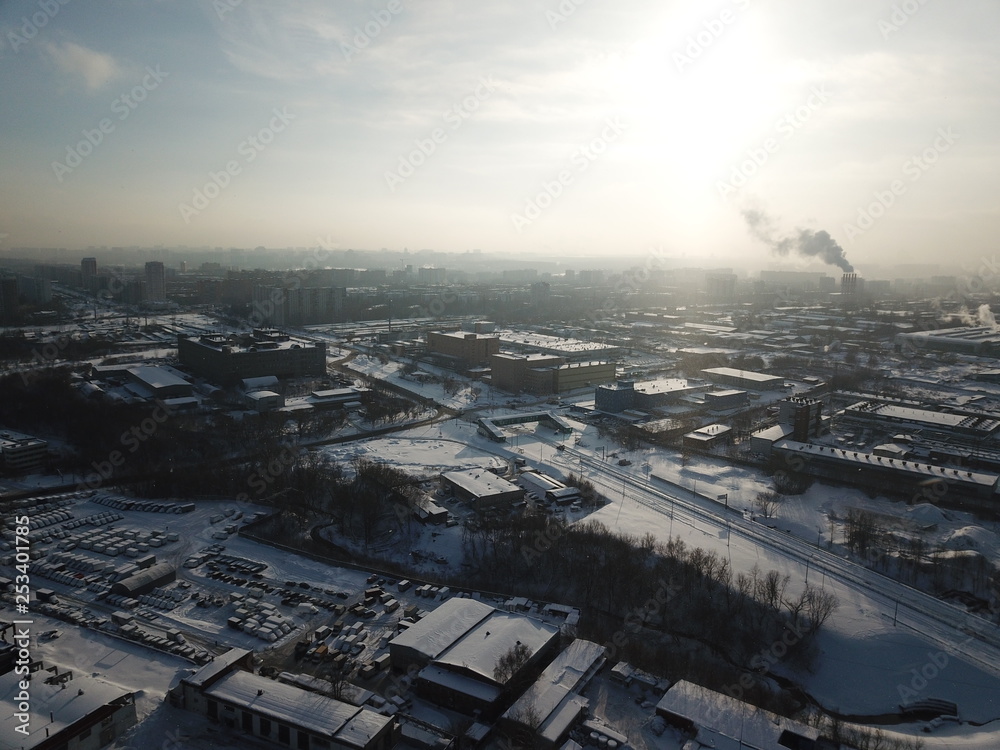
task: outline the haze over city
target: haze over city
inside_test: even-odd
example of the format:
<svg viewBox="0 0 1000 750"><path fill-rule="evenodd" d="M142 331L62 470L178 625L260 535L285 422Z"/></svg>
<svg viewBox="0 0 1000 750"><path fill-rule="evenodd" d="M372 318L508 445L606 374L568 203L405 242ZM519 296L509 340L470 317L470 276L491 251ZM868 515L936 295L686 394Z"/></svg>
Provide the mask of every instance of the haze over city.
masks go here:
<svg viewBox="0 0 1000 750"><path fill-rule="evenodd" d="M7 104L0 116L4 168L0 177L0 248L135 245L251 247L315 246L320 236L343 248L574 255L640 255L655 246L697 265L775 261L774 251L749 229L744 212L766 212L779 238L826 231L852 265L976 260L992 252L998 223L998 66L994 33L1000 9L994 2L794 3L517 2L482 6L449 2L284 3L220 0L214 3L68 2L6 2L0 9L0 80ZM821 261L793 253L781 260L789 267L823 268Z"/></svg>

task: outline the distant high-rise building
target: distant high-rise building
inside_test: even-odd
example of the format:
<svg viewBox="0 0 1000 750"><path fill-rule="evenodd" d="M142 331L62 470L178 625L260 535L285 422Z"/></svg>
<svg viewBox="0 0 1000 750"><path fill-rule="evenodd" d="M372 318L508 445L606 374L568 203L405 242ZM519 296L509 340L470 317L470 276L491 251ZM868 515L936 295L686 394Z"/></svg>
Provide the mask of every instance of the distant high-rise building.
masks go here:
<svg viewBox="0 0 1000 750"><path fill-rule="evenodd" d="M20 322L19 317L20 310L19 305L18 285L16 277L0 277L0 324L12 325Z"/></svg>
<svg viewBox="0 0 1000 750"><path fill-rule="evenodd" d="M146 286L146 297L147 301L156 302L166 301L165 280L165 272L163 263L159 261L150 261L145 264Z"/></svg>
<svg viewBox="0 0 1000 750"><path fill-rule="evenodd" d="M84 289L89 292L96 292L97 262L96 257L86 257L81 260L81 284Z"/></svg>

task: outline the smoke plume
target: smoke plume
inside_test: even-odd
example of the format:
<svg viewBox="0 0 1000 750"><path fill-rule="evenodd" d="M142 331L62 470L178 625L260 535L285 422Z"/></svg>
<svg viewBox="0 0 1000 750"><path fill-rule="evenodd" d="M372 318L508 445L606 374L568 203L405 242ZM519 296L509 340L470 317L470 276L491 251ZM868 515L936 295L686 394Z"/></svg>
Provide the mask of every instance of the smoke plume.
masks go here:
<svg viewBox="0 0 1000 750"><path fill-rule="evenodd" d="M988 304L982 304L978 309L978 321L981 326L989 327L995 329L997 328L997 321Z"/></svg>
<svg viewBox="0 0 1000 750"><path fill-rule="evenodd" d="M846 258L844 249L825 230L815 231L808 229L797 229L794 235L779 237L770 218L764 212L754 209L746 209L742 214L753 236L771 248L773 252L783 256L793 253L806 257L816 257L828 264L838 266L845 272L853 272L854 268Z"/></svg>

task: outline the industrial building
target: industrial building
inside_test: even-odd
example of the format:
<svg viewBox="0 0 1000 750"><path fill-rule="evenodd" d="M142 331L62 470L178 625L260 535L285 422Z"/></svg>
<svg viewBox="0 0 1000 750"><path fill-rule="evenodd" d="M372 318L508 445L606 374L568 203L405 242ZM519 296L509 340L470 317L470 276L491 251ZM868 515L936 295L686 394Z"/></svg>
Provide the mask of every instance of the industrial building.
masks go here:
<svg viewBox="0 0 1000 750"><path fill-rule="evenodd" d="M18 683L26 678L12 671L0 676L0 705L4 708L0 720L0 750L98 750L114 742L136 724L135 696L133 692L99 679L55 665L46 668L39 662L39 669L30 675L28 720L23 722L18 716L24 698L17 698L21 690ZM28 734L18 731L17 726L26 726Z"/></svg>
<svg viewBox="0 0 1000 750"><path fill-rule="evenodd" d="M580 361L568 362L564 357L547 354L518 355L501 353L490 355L491 381L495 387L512 392L524 391L541 395L560 393L615 380L616 365L607 361Z"/></svg>
<svg viewBox="0 0 1000 750"><path fill-rule="evenodd" d="M501 611L479 601L457 597L448 600L388 643L393 668L399 670L419 669L415 685L418 694L440 705L468 714L478 712L485 718L496 717L510 697L509 686L527 675L536 675L541 665L553 655L558 644L559 628L523 615ZM528 658L514 674L503 674L496 669L502 657L516 646L526 647Z"/></svg>
<svg viewBox="0 0 1000 750"><path fill-rule="evenodd" d="M747 391L736 389L727 389L723 390L707 392L704 397L707 409L712 412L716 412L727 411L733 409L737 409L746 405L749 400L749 395Z"/></svg>
<svg viewBox="0 0 1000 750"><path fill-rule="evenodd" d="M946 496L956 504L972 504L990 508L994 504L999 476L993 474L954 469L922 462L897 459L871 453L781 439L774 443L771 449L772 459L784 466L801 466L795 470L802 474L873 488L882 492L912 496L925 495L926 488L941 485L947 489Z"/></svg>
<svg viewBox="0 0 1000 750"><path fill-rule="evenodd" d="M456 331L452 332L427 332L428 352L454 360L455 366L465 368L477 366L484 366L489 364L491 355L500 353L500 340L498 336Z"/></svg>
<svg viewBox="0 0 1000 750"><path fill-rule="evenodd" d="M702 747L729 748L752 748L756 750L814 750L819 747L819 732L814 728L744 703L727 695L681 680L667 691L656 706L656 713L666 720L668 724L694 740Z"/></svg>
<svg viewBox="0 0 1000 750"><path fill-rule="evenodd" d="M165 368L152 366L133 366L125 369L125 373L129 380L145 389L152 397L162 399L182 398L192 396L193 390L192 384Z"/></svg>
<svg viewBox="0 0 1000 750"><path fill-rule="evenodd" d="M223 384L234 384L243 379L268 376L283 377L320 377L326 375L326 346L324 342L299 338L271 329L254 329L250 339L246 340L236 336L208 335L178 337L178 352L181 363L208 380Z"/></svg>
<svg viewBox="0 0 1000 750"><path fill-rule="evenodd" d="M48 453L48 444L45 440L10 430L1 430L0 435L0 470L9 474L26 474L44 467Z"/></svg>
<svg viewBox="0 0 1000 750"><path fill-rule="evenodd" d="M176 580L176 570L168 563L158 563L127 578L112 584L111 593L115 595L120 595L135 598Z"/></svg>
<svg viewBox="0 0 1000 750"><path fill-rule="evenodd" d="M779 376L726 367L702 369L701 374L706 378L714 383L744 390L763 391L781 390L784 386L784 379Z"/></svg>
<svg viewBox="0 0 1000 750"><path fill-rule="evenodd" d="M168 691L168 699L173 706L200 714L231 729L235 729L282 746L305 750L390 750L396 742L397 724L394 718L249 672L252 652L244 649L232 649L188 676L181 677Z"/></svg>
<svg viewBox="0 0 1000 750"><path fill-rule="evenodd" d="M717 424L710 424L683 435L683 447L698 450L708 450L720 445L728 444L732 437L732 428L727 425Z"/></svg>
<svg viewBox="0 0 1000 750"><path fill-rule="evenodd" d="M920 331L896 334L893 347L898 351L912 352L921 351L947 352L988 357L1000 357L1000 331L991 327L965 327Z"/></svg>
<svg viewBox="0 0 1000 750"><path fill-rule="evenodd" d="M903 404L868 400L858 402L847 407L837 415L837 420L886 431L918 431L926 437L976 442L992 438L1000 428L1000 417L992 414L932 411Z"/></svg>
<svg viewBox="0 0 1000 750"><path fill-rule="evenodd" d="M524 692L501 717L498 726L509 736L533 736L535 745L545 750L559 746L566 740L570 730L586 713L590 702L580 694L606 662L605 646L579 639L574 641L552 661L528 690Z"/></svg>
<svg viewBox="0 0 1000 750"><path fill-rule="evenodd" d="M685 379L667 379L637 383L632 380L624 380L609 384L598 386L595 391L595 409L614 414L632 410L647 412L675 403L684 396L707 390L708 386L691 384Z"/></svg>
<svg viewBox="0 0 1000 750"><path fill-rule="evenodd" d="M524 489L485 469L479 469L446 472L441 475L443 484L458 498L477 510L516 502L524 498Z"/></svg>
<svg viewBox="0 0 1000 750"><path fill-rule="evenodd" d="M564 418L550 411L522 413L490 418L480 418L477 422L479 433L497 442L504 442L508 439L501 427L536 422L549 426L561 435L571 435L573 431L572 425Z"/></svg>

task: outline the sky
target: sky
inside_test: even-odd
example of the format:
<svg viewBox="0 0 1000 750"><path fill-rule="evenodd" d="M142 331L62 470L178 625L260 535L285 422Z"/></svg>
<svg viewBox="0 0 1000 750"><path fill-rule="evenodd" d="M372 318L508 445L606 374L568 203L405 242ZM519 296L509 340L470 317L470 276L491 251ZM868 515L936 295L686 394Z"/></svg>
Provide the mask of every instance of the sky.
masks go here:
<svg viewBox="0 0 1000 750"><path fill-rule="evenodd" d="M746 216L765 216L775 238L826 231L859 273L868 264L931 263L975 265L994 254L1000 219L1000 55L995 39L1000 7L995 1L784 0L518 0L485 4L444 0L301 1L262 0L5 0L0 5L0 247L89 245L384 248L558 256L666 253L705 266L777 256L750 228ZM791 254L780 261L794 268L820 262Z"/></svg>

